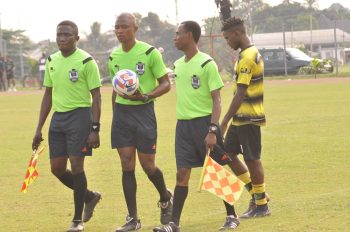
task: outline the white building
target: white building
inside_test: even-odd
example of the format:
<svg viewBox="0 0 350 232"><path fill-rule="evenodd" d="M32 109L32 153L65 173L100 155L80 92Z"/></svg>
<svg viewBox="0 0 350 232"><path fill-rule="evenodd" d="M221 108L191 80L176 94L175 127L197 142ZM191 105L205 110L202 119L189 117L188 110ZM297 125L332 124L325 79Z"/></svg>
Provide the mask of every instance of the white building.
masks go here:
<svg viewBox="0 0 350 232"><path fill-rule="evenodd" d="M311 40L312 42L312 56L317 56L323 59L335 59L335 44L337 44L337 50L339 63L341 64L350 59L345 59L345 50L346 44L350 44L350 34L340 29L336 29L336 43L335 40L335 36L334 29L324 29L320 30L313 30L312 33L309 30L305 31L289 31L285 32L285 39L286 47L297 47L304 46L309 52L311 49ZM282 49L284 45L283 40L283 32L275 32L277 33L272 33L254 34L252 39L254 44L259 48L271 48L282 47Z"/></svg>

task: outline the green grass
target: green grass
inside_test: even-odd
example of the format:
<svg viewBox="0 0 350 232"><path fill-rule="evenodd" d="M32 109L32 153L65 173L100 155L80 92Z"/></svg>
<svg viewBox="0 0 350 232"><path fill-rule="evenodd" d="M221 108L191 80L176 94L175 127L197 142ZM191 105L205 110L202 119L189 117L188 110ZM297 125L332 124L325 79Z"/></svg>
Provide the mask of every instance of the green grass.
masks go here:
<svg viewBox="0 0 350 232"><path fill-rule="evenodd" d="M267 127L263 127L263 151L262 158L265 169L267 190L271 197L272 216L267 218L242 221L237 231L347 231L350 227L350 133L349 129L350 107L349 82L291 84L285 80L265 82L265 105L267 117ZM20 189L30 155L31 140L36 127L42 92L29 92L22 94L0 94L0 131L1 151L0 160L2 167L0 171L0 231L13 232L18 231L39 232L44 231L57 232L66 230L72 218L73 206L72 192L55 179L50 172L48 154L48 148L43 156L39 157L39 177L29 189L27 194L20 193ZM86 171L89 187L102 193L103 199L99 205L92 220L86 224L85 232L108 232L123 224L127 212L121 185L121 173L120 162L116 152L110 148L110 135L111 113L110 92L104 88L103 92L101 146L92 157L86 159ZM197 193L200 169L193 169L189 194L181 217L182 231L187 232L203 231L208 232L217 231L224 221L225 211L221 200L206 192ZM174 130L176 121L175 116L175 90L158 100L156 104L159 132L157 163L164 173L169 188L175 187ZM154 226L159 225L159 209L155 206L159 196L137 164L138 198L138 206L143 228L139 231L150 231ZM232 96L231 87L225 87L222 92L223 112L225 112ZM247 208L249 197L245 191L236 205L239 214ZM43 131L47 142L48 119Z"/></svg>
<svg viewBox="0 0 350 232"><path fill-rule="evenodd" d="M336 77L349 77L350 75L350 64L346 64L344 65L339 65L338 68L338 76L336 73L336 67L334 67L334 71L332 73L328 73L322 74L318 73L316 76L317 79L323 78ZM294 79L306 79L315 78L314 74L299 74L297 75L290 75L286 76L282 75L278 76L266 76L265 74L265 78L270 79L288 79L286 78ZM227 78L226 75L225 78Z"/></svg>

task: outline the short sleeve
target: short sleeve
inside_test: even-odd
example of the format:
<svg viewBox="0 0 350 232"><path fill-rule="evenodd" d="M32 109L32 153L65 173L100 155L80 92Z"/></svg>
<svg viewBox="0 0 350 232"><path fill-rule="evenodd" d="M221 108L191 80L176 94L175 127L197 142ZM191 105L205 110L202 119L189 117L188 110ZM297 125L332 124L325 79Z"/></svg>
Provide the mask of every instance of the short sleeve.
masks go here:
<svg viewBox="0 0 350 232"><path fill-rule="evenodd" d="M49 65L50 62L46 62L45 66L45 70L44 79L43 85L47 87L53 87L53 85L50 74Z"/></svg>
<svg viewBox="0 0 350 232"><path fill-rule="evenodd" d="M214 90L221 89L224 85L221 77L219 73L218 68L215 62L213 61L210 62L204 66L205 70L208 76L208 84L210 92L211 92Z"/></svg>
<svg viewBox="0 0 350 232"><path fill-rule="evenodd" d="M85 73L88 86L89 90L91 90L100 87L101 85L99 70L96 62L92 58L92 60L86 63L85 66L84 73Z"/></svg>
<svg viewBox="0 0 350 232"><path fill-rule="evenodd" d="M112 80L116 73L114 68L113 66L113 62L111 57L109 57L108 62L108 67L110 79Z"/></svg>
<svg viewBox="0 0 350 232"><path fill-rule="evenodd" d="M151 68L154 75L157 79L161 78L162 77L166 74L168 73L168 72L165 65L161 54L158 50L159 49L152 49L154 50L150 53L151 57Z"/></svg>
<svg viewBox="0 0 350 232"><path fill-rule="evenodd" d="M243 59L239 61L237 73L238 73L237 84L249 85L252 77L255 64L252 60L248 59Z"/></svg>

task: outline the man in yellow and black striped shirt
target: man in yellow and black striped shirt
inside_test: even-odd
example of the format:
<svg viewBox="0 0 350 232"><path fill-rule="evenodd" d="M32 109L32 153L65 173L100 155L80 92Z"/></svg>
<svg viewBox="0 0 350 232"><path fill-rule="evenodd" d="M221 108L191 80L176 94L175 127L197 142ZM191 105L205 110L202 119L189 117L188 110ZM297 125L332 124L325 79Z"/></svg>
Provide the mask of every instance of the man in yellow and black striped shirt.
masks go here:
<svg viewBox="0 0 350 232"><path fill-rule="evenodd" d="M227 113L221 123L222 134L226 131L228 123L232 118L232 123L227 132L225 140L225 150L232 156L232 161L229 165L238 178L244 182L248 191L251 193L252 197L249 208L240 218L250 218L267 216L271 214L267 204L268 200L265 193L264 170L260 159L261 153L261 135L260 126L265 126L265 117L263 105L263 74L264 66L263 61L256 47L252 45L247 35L243 20L239 18L233 17L224 22L222 29L223 34L229 46L235 50L240 49L239 59L236 65L235 83L234 88L235 94ZM237 158L238 153L243 155L246 166Z"/></svg>

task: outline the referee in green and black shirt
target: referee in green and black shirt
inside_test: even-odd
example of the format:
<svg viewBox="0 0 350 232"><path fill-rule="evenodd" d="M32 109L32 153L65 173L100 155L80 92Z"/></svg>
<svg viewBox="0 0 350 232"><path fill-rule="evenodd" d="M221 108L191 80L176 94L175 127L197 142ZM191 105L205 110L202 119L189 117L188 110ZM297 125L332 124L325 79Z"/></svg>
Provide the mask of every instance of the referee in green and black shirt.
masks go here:
<svg viewBox="0 0 350 232"><path fill-rule="evenodd" d="M40 111L39 120L32 144L32 149L37 149L43 139L42 136L42 128L52 107L54 111L49 130L49 140L51 171L62 183L74 191L74 202L75 208L72 226L67 231L71 232L76 231L81 231L85 228L83 222L89 221L92 216L93 211L102 196L97 192L93 192L87 189L87 181L84 170L84 162L85 156L92 156L92 148L98 148L100 144L99 134L101 106L100 87L100 77L98 68L96 63L90 55L76 46L79 39L78 33L78 29L75 23L70 21L63 21L57 25L56 41L59 47L59 51L49 56L47 61L44 80L45 92L43 97ZM71 164L71 170L67 170L67 162L68 158ZM84 215L82 215L84 206L85 203Z"/></svg>

